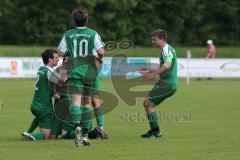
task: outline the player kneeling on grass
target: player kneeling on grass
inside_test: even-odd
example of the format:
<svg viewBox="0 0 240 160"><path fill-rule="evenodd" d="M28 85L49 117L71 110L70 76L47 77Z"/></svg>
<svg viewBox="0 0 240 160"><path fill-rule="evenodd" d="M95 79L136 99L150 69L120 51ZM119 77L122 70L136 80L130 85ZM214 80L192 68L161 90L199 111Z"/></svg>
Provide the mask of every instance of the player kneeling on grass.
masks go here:
<svg viewBox="0 0 240 160"><path fill-rule="evenodd" d="M40 140L49 139L50 137L52 122L52 114L53 116L52 109L52 90L50 86L49 85L49 80L53 70L52 68L57 65L59 59L58 58L57 51L53 49L47 49L41 54L42 58L44 65L45 66L42 66L38 69L37 76L35 84L35 91L31 106L31 111L32 113L35 117L28 131L32 132L38 125L40 129L40 133L33 133L23 132L21 137L25 140Z"/></svg>
<svg viewBox="0 0 240 160"><path fill-rule="evenodd" d="M167 98L171 96L176 92L178 84L177 73L177 59L175 50L166 42L167 38L167 32L161 29L158 29L151 34L152 38L152 42L154 46L161 49L160 54L160 67L157 69L149 69L143 68L138 71L147 79L154 79L158 77L160 77L159 78L158 82L154 85L153 89L150 91L149 96L144 102L144 106L148 116L148 120L150 125L150 130L146 133L141 135L142 138L157 137L155 138L160 137L162 136L160 130L158 122L158 117L157 112L156 112L154 107L158 105L162 102Z"/></svg>

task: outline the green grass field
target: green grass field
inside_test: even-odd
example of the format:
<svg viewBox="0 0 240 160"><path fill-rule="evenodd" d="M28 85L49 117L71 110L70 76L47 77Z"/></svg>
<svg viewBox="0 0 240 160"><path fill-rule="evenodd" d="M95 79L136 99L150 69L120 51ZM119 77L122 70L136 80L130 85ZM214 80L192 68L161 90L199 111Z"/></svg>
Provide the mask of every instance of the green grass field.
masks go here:
<svg viewBox="0 0 240 160"><path fill-rule="evenodd" d="M163 134L163 138L153 139L141 139L139 135L148 130L148 123L136 118L137 112L144 116L144 110L142 106L143 99L137 99L137 105L134 107L130 107L120 99L118 107L107 114L105 118L106 122L105 130L110 135L110 140L91 140L92 144L90 147L76 148L73 140L62 140L40 141L36 142L24 141L20 140L20 133L27 128L32 118L29 108L33 94L34 81L29 79L0 79L0 100L5 104L0 110L0 160L34 160L38 159L65 160L81 159L118 160L143 160L147 159L151 160L155 159L174 160L189 160L193 159L210 160L220 159L233 160L238 160L240 156L240 128L239 89L240 83L239 79L233 79L229 80L221 79L215 79L211 81L204 80L198 81L193 80L189 86L181 79L179 90L174 96L163 103L157 108L161 115L167 115L168 118L161 118L161 129ZM117 95L109 80L105 78L102 82L102 89ZM176 115L173 119L171 115ZM129 116L125 117L126 113Z"/></svg>
<svg viewBox="0 0 240 160"><path fill-rule="evenodd" d="M33 56L37 56L39 57L41 52L45 49L48 48L57 48L57 46L22 46L0 45L0 57L15 57L13 56L20 57ZM105 56L112 56L117 53L123 53L131 57L159 57L159 49L150 47L139 47L133 46L135 47L125 50L116 49L113 51L106 52ZM193 58L201 58L205 57L207 52L207 48L205 47L176 47L174 46L175 49L178 57L186 57L187 52L190 48L192 55ZM218 47L217 45L217 55L216 53L217 58L240 58L240 48L238 47Z"/></svg>

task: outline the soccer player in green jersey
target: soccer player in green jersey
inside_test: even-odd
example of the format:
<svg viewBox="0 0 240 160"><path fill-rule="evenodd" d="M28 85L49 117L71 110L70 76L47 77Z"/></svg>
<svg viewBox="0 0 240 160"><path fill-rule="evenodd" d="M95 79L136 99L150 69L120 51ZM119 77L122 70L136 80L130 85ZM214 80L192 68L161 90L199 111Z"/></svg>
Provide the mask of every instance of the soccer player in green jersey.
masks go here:
<svg viewBox="0 0 240 160"><path fill-rule="evenodd" d="M92 90L93 88L93 93L91 99L97 124L97 128L96 126L94 129L98 136L102 139L108 139L108 135L104 132L104 113L102 109L99 97L100 83L100 79L101 78L97 77L95 82L91 85ZM96 58L95 61L96 66L99 68L102 64L103 63L102 59ZM70 29L77 27L73 22L70 25ZM90 132L93 131L92 129Z"/></svg>
<svg viewBox="0 0 240 160"><path fill-rule="evenodd" d="M74 90L71 90L72 103L70 107L70 111L72 115L73 120L76 124L76 128L75 143L77 147L84 145L91 145L88 136L88 132L92 115L91 100L91 87L92 83L96 80L97 74L97 68L95 64L95 57L102 58L104 54L104 45L98 33L95 31L86 27L88 19L88 11L84 8L80 7L73 10L72 14L73 22L76 27L65 32L63 37L59 45L59 49L62 54L65 55L67 54L70 59L70 63L72 67L69 67L67 71L68 75L67 85L74 87ZM81 102L82 96L86 96L82 107ZM80 122L82 122L82 126L80 128Z"/></svg>
<svg viewBox="0 0 240 160"><path fill-rule="evenodd" d="M58 60L58 55L56 50L52 49L47 49L41 54L44 65L45 66L42 66L38 69L37 76L35 84L35 91L33 99L31 105L31 111L34 116L35 116L34 121L37 121L40 129L40 133L31 133L23 132L22 135L24 139L31 140L38 140L49 139L50 137L51 128L52 124L52 90L50 86L49 85L49 80L52 74L53 69L52 68L57 65L59 58Z"/></svg>
<svg viewBox="0 0 240 160"><path fill-rule="evenodd" d="M146 133L141 135L141 137L145 138L154 137L161 137L161 134L158 122L158 117L157 112L156 112L154 107L158 105L162 102L167 98L173 95L176 91L178 86L177 71L177 60L176 53L172 46L170 46L167 42L167 32L161 29L158 29L151 33L153 46L161 49L160 54L160 67L157 68L159 69L147 69L143 68L139 70L145 78L150 79L155 79L156 77L160 77L159 78L158 82L154 85L153 89L150 91L149 96L144 102L144 106L148 116L148 120L150 125L150 130Z"/></svg>

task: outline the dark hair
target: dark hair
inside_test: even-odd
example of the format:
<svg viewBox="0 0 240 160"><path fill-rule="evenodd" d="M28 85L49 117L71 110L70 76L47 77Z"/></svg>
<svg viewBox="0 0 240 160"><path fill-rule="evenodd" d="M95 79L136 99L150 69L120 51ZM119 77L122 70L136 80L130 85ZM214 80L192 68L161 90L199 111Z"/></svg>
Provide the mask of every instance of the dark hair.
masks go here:
<svg viewBox="0 0 240 160"><path fill-rule="evenodd" d="M71 22L68 27L68 29L72 29L77 27L75 23L76 22Z"/></svg>
<svg viewBox="0 0 240 160"><path fill-rule="evenodd" d="M72 15L73 21L75 25L81 27L86 26L88 18L88 13L87 9L86 9L82 7L77 7L79 8L75 8L72 12Z"/></svg>
<svg viewBox="0 0 240 160"><path fill-rule="evenodd" d="M47 49L43 52L41 53L43 54L41 54L43 62L45 65L48 64L49 60L50 57L52 59L53 58L55 53L56 53L58 52L54 49Z"/></svg>
<svg viewBox="0 0 240 160"><path fill-rule="evenodd" d="M167 41L167 32L165 30L161 29L158 29L154 31L151 33L152 38L153 37L158 37L160 39L164 39L162 40Z"/></svg>

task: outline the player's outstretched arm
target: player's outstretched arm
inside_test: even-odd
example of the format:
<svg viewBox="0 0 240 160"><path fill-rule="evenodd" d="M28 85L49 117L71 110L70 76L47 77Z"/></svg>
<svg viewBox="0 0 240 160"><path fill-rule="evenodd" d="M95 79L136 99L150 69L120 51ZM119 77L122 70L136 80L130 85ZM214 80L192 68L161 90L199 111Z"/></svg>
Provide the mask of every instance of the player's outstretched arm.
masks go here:
<svg viewBox="0 0 240 160"><path fill-rule="evenodd" d="M171 62L166 62L161 66L160 67L157 74L160 76L161 76L167 72L171 67Z"/></svg>
<svg viewBox="0 0 240 160"><path fill-rule="evenodd" d="M168 70L171 66L171 62L166 62L157 69L143 69L139 71L146 79L152 80L156 79L160 77L168 71Z"/></svg>

